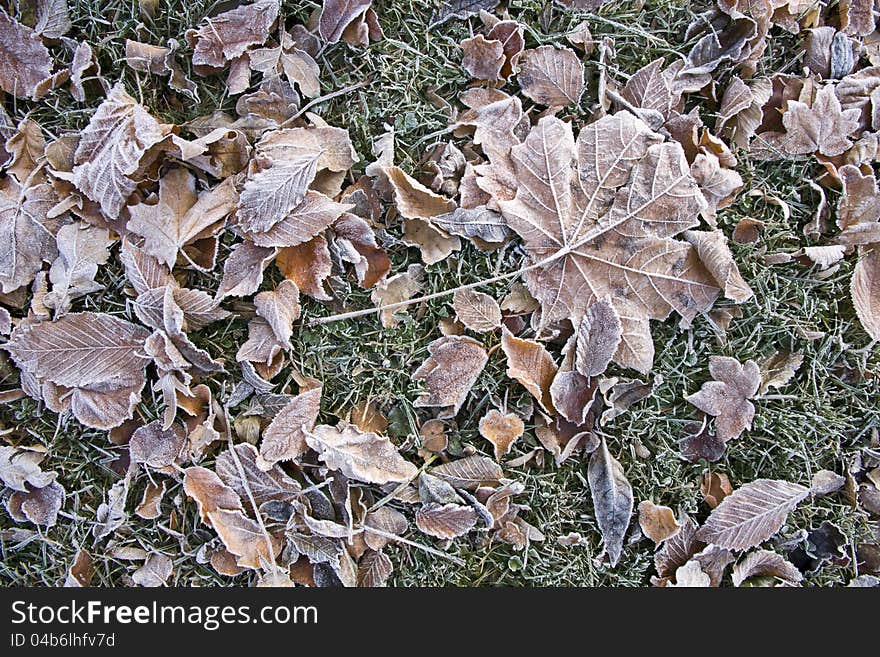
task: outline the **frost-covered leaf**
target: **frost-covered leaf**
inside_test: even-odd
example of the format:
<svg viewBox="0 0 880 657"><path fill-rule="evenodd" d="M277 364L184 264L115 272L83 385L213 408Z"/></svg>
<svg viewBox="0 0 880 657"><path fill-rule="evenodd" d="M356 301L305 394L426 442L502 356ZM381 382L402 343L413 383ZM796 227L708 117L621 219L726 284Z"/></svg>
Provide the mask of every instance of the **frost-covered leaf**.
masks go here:
<svg viewBox="0 0 880 657"><path fill-rule="evenodd" d="M299 497L301 486L279 467L274 466L263 469L263 465L255 447L247 442L234 446L237 459L230 450L226 450L217 457L215 468L217 475L242 498L248 498L248 492L252 494L257 505L261 506L268 502L290 502Z"/></svg>
<svg viewBox="0 0 880 657"><path fill-rule="evenodd" d="M850 137L858 128L859 109L853 108L843 110L832 85L821 87L817 92L812 105L789 99L787 111L783 114L782 121L787 131L782 145L786 153L793 155L801 155L815 153L831 157L839 155L849 149L852 143Z"/></svg>
<svg viewBox="0 0 880 657"><path fill-rule="evenodd" d="M551 355L544 346L532 340L517 338L505 328L503 332L501 345L504 353L507 358L507 376L516 380L527 389L546 411L553 413L553 406L551 392L551 387L558 368Z"/></svg>
<svg viewBox="0 0 880 657"><path fill-rule="evenodd" d="M577 105L584 90L584 69L577 54L569 48L557 48L551 45L546 45L523 51L519 61L520 69L517 75L517 79L525 95L536 102L552 108L559 108L572 104Z"/></svg>
<svg viewBox="0 0 880 657"><path fill-rule="evenodd" d="M468 39L463 40L460 45L463 53L462 66L471 77L480 80L494 81L500 79L502 67L505 61L504 51L502 42L497 40L487 40L484 35L479 34Z"/></svg>
<svg viewBox="0 0 880 657"><path fill-rule="evenodd" d="M850 289L852 299L859 319L863 327L873 341L880 341L880 249L876 244L863 250L853 273Z"/></svg>
<svg viewBox="0 0 880 657"><path fill-rule="evenodd" d="M152 553L147 558L143 565L138 568L132 575L132 581L139 586L148 587L159 587L164 585L173 572L173 564L171 559L164 555L157 553Z"/></svg>
<svg viewBox="0 0 880 657"><path fill-rule="evenodd" d="M254 302L257 314L261 316L269 323L277 339L287 348L291 348L290 339L292 332L292 323L300 317L299 291L293 280L284 279L275 290L261 292L254 297Z"/></svg>
<svg viewBox="0 0 880 657"><path fill-rule="evenodd" d="M36 98L39 84L51 75L52 57L40 38L31 28L21 24L4 12L0 12L0 89L14 96Z"/></svg>
<svg viewBox="0 0 880 657"><path fill-rule="evenodd" d="M716 427L718 438L725 442L737 437L745 430L751 428L755 410L749 399L755 396L761 384L760 370L754 361L748 361L743 365L731 357L711 356L709 366L710 372L715 380L704 383L700 391L686 397L687 401L706 413L716 417Z"/></svg>
<svg viewBox="0 0 880 657"><path fill-rule="evenodd" d="M439 478L457 488L468 490L475 490L481 486L497 484L503 475L503 470L494 460L488 457L478 455L474 455L452 461L431 468L430 474Z"/></svg>
<svg viewBox="0 0 880 657"><path fill-rule="evenodd" d="M778 480L760 479L742 486L724 499L719 506L715 508L703 526L696 535L699 540L733 550L744 550L757 545L774 535L783 525L788 515L809 493L810 489L800 485Z"/></svg>
<svg viewBox="0 0 880 657"><path fill-rule="evenodd" d="M514 441L524 434L524 422L514 413L503 413L496 409L491 409L480 419L478 427L480 435L493 444L496 461L500 461L502 456L509 452Z"/></svg>
<svg viewBox="0 0 880 657"><path fill-rule="evenodd" d="M337 426L319 425L306 434L306 444L317 452L320 460L333 470L338 470L348 477L369 483L381 484L406 481L414 478L418 472L417 468L402 457L388 438L369 432L363 432L355 426L341 421Z"/></svg>
<svg viewBox="0 0 880 657"><path fill-rule="evenodd" d="M138 182L133 178L146 151L167 136L168 128L160 124L126 92L122 83L117 83L92 117L87 127L83 130L75 153L72 182L91 200L99 203L104 214L112 221L117 219Z"/></svg>
<svg viewBox="0 0 880 657"><path fill-rule="evenodd" d="M58 232L56 238L59 255L52 265L48 274L53 288L43 299L44 305L56 309L56 317L65 314L70 308L72 300L104 288L95 281L99 265L106 264L110 256L109 247L112 243L107 229L78 223L63 225Z"/></svg>
<svg viewBox="0 0 880 657"><path fill-rule="evenodd" d="M270 35L270 29L277 18L280 10L280 0L257 0L251 4L244 4L236 8L211 17L204 18L198 29L189 30L186 35L187 40L193 49L193 65L197 67L222 68L230 61L244 54L249 47L262 44Z"/></svg>
<svg viewBox="0 0 880 657"><path fill-rule="evenodd" d="M222 278L215 297L215 304L227 296L247 296L257 291L263 279L263 273L265 269L277 253L277 249L258 246L247 240L233 247L232 253L225 259Z"/></svg>
<svg viewBox="0 0 880 657"><path fill-rule="evenodd" d="M464 535L476 526L478 519L476 511L471 507L452 503L448 504L440 504L432 502L424 505L417 511L415 519L418 529L427 535L443 539L452 539Z"/></svg>
<svg viewBox="0 0 880 657"><path fill-rule="evenodd" d="M135 430L129 443L129 451L133 462L144 464L154 468L163 468L176 463L184 447L186 440L186 434L183 428L179 423L174 423L169 429L163 429L161 421L156 420Z"/></svg>
<svg viewBox="0 0 880 657"><path fill-rule="evenodd" d="M496 300L487 294L470 290L460 290L453 295L453 307L459 320L468 328L477 332L485 332L493 330L501 325L501 310Z"/></svg>
<svg viewBox="0 0 880 657"><path fill-rule="evenodd" d="M793 564L777 553L767 550L757 550L750 553L734 566L733 570L732 579L734 586L740 586L747 580L754 577L773 577L796 585L803 580L803 575Z"/></svg>
<svg viewBox="0 0 880 657"><path fill-rule="evenodd" d="M656 544L660 544L676 534L681 528L675 517L673 511L670 507L655 504L651 501L645 500L638 505L639 523L643 533Z"/></svg>
<svg viewBox="0 0 880 657"><path fill-rule="evenodd" d="M600 300L593 304L588 310L582 319L578 327L576 341L575 367L579 373L586 377L598 376L604 372L616 352L621 339L621 321L613 305L606 300Z"/></svg>
<svg viewBox="0 0 880 657"><path fill-rule="evenodd" d="M414 403L415 407L428 407L441 409L438 417L443 418L454 417L458 412L474 384L488 361L488 356L482 344L471 338L463 336L444 336L434 341L428 346L429 356L413 374L413 381L423 381L426 390L420 394Z"/></svg>
<svg viewBox="0 0 880 657"><path fill-rule="evenodd" d="M318 23L319 34L326 42L331 44L336 43L341 39L347 27L370 8L373 0L324 0Z"/></svg>
<svg viewBox="0 0 880 657"><path fill-rule="evenodd" d="M318 386L302 392L287 403L272 420L264 432L260 449L260 460L268 465L284 460L295 460L307 451L306 432L312 431L320 410L321 387Z"/></svg>
<svg viewBox="0 0 880 657"><path fill-rule="evenodd" d="M626 533L633 510L633 498L632 489L619 462L611 456L603 437L598 449L591 456L588 467L588 480L592 498L596 521L602 533L605 550L609 556L612 567L616 565L620 558Z"/></svg>
<svg viewBox="0 0 880 657"><path fill-rule="evenodd" d="M53 472L43 472L39 466L46 456L44 452L20 449L6 445L0 445L0 477L5 485L14 490L27 493L29 489L26 484L34 488L43 488L53 482L57 475Z"/></svg>

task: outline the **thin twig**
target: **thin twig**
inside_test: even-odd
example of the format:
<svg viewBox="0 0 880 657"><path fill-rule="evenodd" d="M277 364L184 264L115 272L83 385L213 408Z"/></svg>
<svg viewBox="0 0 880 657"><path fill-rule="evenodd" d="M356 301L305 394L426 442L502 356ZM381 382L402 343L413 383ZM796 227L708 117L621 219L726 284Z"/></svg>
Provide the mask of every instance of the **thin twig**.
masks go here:
<svg viewBox="0 0 880 657"><path fill-rule="evenodd" d="M301 116L310 109L316 105L342 95L366 86L372 81L368 79L360 82L337 90L320 97L315 98L305 105L297 112L280 124L281 128L285 127Z"/></svg>
<svg viewBox="0 0 880 657"><path fill-rule="evenodd" d="M363 530L383 537L387 539L407 545L424 551L431 554L448 560L461 566L466 566L465 562L458 558L431 547L409 540L392 533L368 526L363 526Z"/></svg>

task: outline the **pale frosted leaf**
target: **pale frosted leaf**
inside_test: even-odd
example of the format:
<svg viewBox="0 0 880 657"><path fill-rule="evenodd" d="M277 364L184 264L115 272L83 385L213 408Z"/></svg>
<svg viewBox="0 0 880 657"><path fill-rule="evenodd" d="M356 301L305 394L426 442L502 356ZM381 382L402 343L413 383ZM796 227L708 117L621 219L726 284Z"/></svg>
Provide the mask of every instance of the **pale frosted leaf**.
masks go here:
<svg viewBox="0 0 880 657"><path fill-rule="evenodd" d="M599 447L591 456L588 467L588 479L597 523L602 533L605 550L609 556L611 565L615 566L620 558L626 533L633 510L633 500L632 489L619 462L610 455L606 443L603 438Z"/></svg>
<svg viewBox="0 0 880 657"><path fill-rule="evenodd" d="M234 246L232 252L225 260L222 278L215 297L215 304L227 296L247 296L257 291L262 283L264 270L276 255L277 249L258 246L247 240Z"/></svg>
<svg viewBox="0 0 880 657"><path fill-rule="evenodd" d="M420 291L425 272L420 264L409 265L406 271L390 277L378 283L374 288L371 294L371 301L379 308L408 300L416 295ZM395 316L396 309L382 310L380 312L380 320L383 326L387 328L396 325L398 321Z"/></svg>
<svg viewBox="0 0 880 657"><path fill-rule="evenodd" d="M416 513L415 519L418 529L424 533L435 538L448 539L456 538L467 533L476 526L478 516L475 510L471 507L454 504L447 504L429 503L421 507Z"/></svg>
<svg viewBox="0 0 880 657"><path fill-rule="evenodd" d="M487 294L470 290L458 290L453 297L453 307L459 320L468 328L477 332L485 332L493 330L501 325L501 310L496 300Z"/></svg>
<svg viewBox="0 0 880 657"><path fill-rule="evenodd" d="M299 290L292 280L284 279L275 290L261 292L254 297L254 303L257 314L263 317L268 322L279 341L289 348L293 322L300 317Z"/></svg>
<svg viewBox="0 0 880 657"><path fill-rule="evenodd" d="M258 507L269 501L290 502L299 497L301 486L278 467L274 466L264 470L256 449L252 444L243 443L234 446L236 454L244 472L244 482L232 453L228 450L218 455L215 467L218 476L243 499L247 499L249 490L252 495Z"/></svg>
<svg viewBox="0 0 880 657"><path fill-rule="evenodd" d="M132 575L132 581L139 586L148 587L162 587L173 573L173 564L170 558L162 554L154 553L149 555L144 564L135 571Z"/></svg>
<svg viewBox="0 0 880 657"><path fill-rule="evenodd" d="M137 294L141 295L151 289L163 288L170 284L175 284L169 270L154 257L148 254L141 248L130 241L124 240L120 252L120 260L125 268L126 276Z"/></svg>
<svg viewBox="0 0 880 657"><path fill-rule="evenodd" d="M331 44L336 43L341 39L347 27L370 8L373 0L324 0L318 23L319 34L326 42Z"/></svg>
<svg viewBox="0 0 880 657"><path fill-rule="evenodd" d="M309 190L297 206L290 209L289 213L274 223L272 227L263 232L251 232L247 234L256 245L264 247L291 247L303 244L316 237L352 207L351 205L338 203L323 194Z"/></svg>
<svg viewBox="0 0 880 657"><path fill-rule="evenodd" d="M455 202L437 194L423 185L396 166L390 166L382 168L393 188L396 206L400 214L407 219L429 219L433 217L454 211L456 207Z"/></svg>
<svg viewBox="0 0 880 657"><path fill-rule="evenodd" d="M463 40L460 44L463 53L462 60L462 68L473 78L480 80L495 81L501 79L501 70L505 61L503 45L499 40L487 40L484 35L479 34L474 37Z"/></svg>
<svg viewBox="0 0 880 657"><path fill-rule="evenodd" d="M280 0L258 0L251 4L241 6L213 17L205 17L197 30L189 30L186 35L187 40L193 49L193 65L214 68L222 68L230 61L242 55L251 46L262 44L270 35L270 29L278 16L280 8Z"/></svg>
<svg viewBox="0 0 880 657"><path fill-rule="evenodd" d="M695 247L701 260L711 275L724 291L725 297L741 304L751 298L754 294L747 282L742 277L730 251L726 237L722 231L717 229L710 231L685 231L684 238Z"/></svg>
<svg viewBox="0 0 880 657"><path fill-rule="evenodd" d="M698 527L697 523L685 513L679 519L680 530L663 543L654 556L654 562L659 578L672 577L677 569L686 563L697 553L705 547L705 543L695 538Z"/></svg>
<svg viewBox="0 0 880 657"><path fill-rule="evenodd" d="M34 488L41 488L47 486L54 481L57 475L53 472L43 472L40 467L40 463L45 459L46 454L42 452L20 449L6 445L0 445L0 477L5 485L14 490L24 492L29 490L26 484Z"/></svg>
<svg viewBox="0 0 880 657"><path fill-rule="evenodd" d="M537 48L523 51L520 60L520 68L517 79L525 95L534 101L552 108L559 108L572 104L577 105L584 90L584 69L577 54L569 48L557 48L548 44Z"/></svg>
<svg viewBox="0 0 880 657"><path fill-rule="evenodd" d="M704 525L697 533L697 538L702 541L733 550L744 550L757 545L774 535L783 525L788 515L809 493L810 489L800 485L778 480L760 479L741 487L725 498L711 514Z"/></svg>
<svg viewBox="0 0 880 657"><path fill-rule="evenodd" d="M711 587L711 581L709 576L702 570L699 562L695 560L691 560L677 569L675 573L675 582L667 585L669 587L706 588Z"/></svg>
<svg viewBox="0 0 880 657"><path fill-rule="evenodd" d="M0 88L13 96L35 98L39 84L51 75L52 59L49 52L37 34L30 28L19 23L4 12L0 12Z"/></svg>
<svg viewBox="0 0 880 657"><path fill-rule="evenodd" d="M129 451L133 462L147 465L153 468L162 468L173 465L177 462L186 441L186 433L181 424L175 423L168 429L163 429L161 421L156 420L137 429L132 435L129 445Z"/></svg>
<svg viewBox="0 0 880 657"><path fill-rule="evenodd" d="M414 402L415 407L441 408L439 418L455 417L488 360L488 356L482 344L471 338L463 336L444 336L434 341L428 346L429 356L412 375L413 381L423 381L425 389Z"/></svg>
<svg viewBox="0 0 880 657"><path fill-rule="evenodd" d="M392 561L384 553L373 550L370 550L362 556L358 564L358 587L384 587L393 571Z"/></svg>
<svg viewBox="0 0 880 657"><path fill-rule="evenodd" d="M792 353L784 351L778 351L760 363L761 377L761 384L757 394L763 394L771 388L780 388L784 386L792 379L803 362L803 354L798 352Z"/></svg>
<svg viewBox="0 0 880 657"><path fill-rule="evenodd" d="M438 215L431 218L432 223L449 234L470 239L478 239L488 243L500 243L505 241L510 234L506 221L502 215L481 205L475 208L457 208L451 212Z"/></svg>
<svg viewBox="0 0 880 657"><path fill-rule="evenodd" d="M129 382L142 380L146 359L139 353L149 333L146 329L109 315L85 312L69 314L56 321L17 326L5 347L22 370L65 386L83 386L113 382Z"/></svg>
<svg viewBox="0 0 880 657"><path fill-rule="evenodd" d="M614 356L616 352L621 339L621 324L620 319L613 305L608 300L600 300L593 304L585 314L578 328L576 340L575 367L584 377L593 377L603 373Z"/></svg>
<svg viewBox="0 0 880 657"><path fill-rule="evenodd" d="M315 387L301 393L289 401L273 419L263 433L262 442L260 446L260 458L262 463L271 464L284 460L295 460L307 451L306 432L312 430L320 411L321 387Z"/></svg>
<svg viewBox="0 0 880 657"><path fill-rule="evenodd" d="M843 110L832 85L828 85L817 90L815 99L811 106L797 100L789 100L787 110L781 119L787 131L782 146L786 154L797 155L816 153L831 157L839 155L849 149L852 143L848 136L857 131L860 112L857 108Z"/></svg>
<svg viewBox="0 0 880 657"><path fill-rule="evenodd" d="M864 329L874 342L880 340L880 249L875 245L863 251L853 273L850 288L851 297L859 319Z"/></svg>
<svg viewBox="0 0 880 657"><path fill-rule="evenodd" d="M478 14L482 11L491 11L499 4L499 0L443 0L440 5L432 16L430 23L430 27L434 27L452 19L464 19L470 16Z"/></svg>
<svg viewBox="0 0 880 657"><path fill-rule="evenodd" d="M312 432L306 432L306 443L317 452L320 460L333 470L338 470L348 477L369 483L381 484L406 481L414 478L418 472L417 468L402 457L389 439L374 433L360 431L356 426L341 421L336 427L325 425L317 425Z"/></svg>
<svg viewBox="0 0 880 657"><path fill-rule="evenodd" d="M480 435L492 443L496 460L500 462L502 456L509 452L513 443L524 433L524 423L518 416L512 413L503 413L496 409L491 409L480 419L478 427Z"/></svg>
<svg viewBox="0 0 880 657"><path fill-rule="evenodd" d="M131 176L135 174L146 151L165 137L168 131L127 93L123 85L119 82L111 91L108 97L99 107L82 133L75 153L72 182L90 199L100 204L102 212L112 221L118 218L137 183Z"/></svg>
<svg viewBox="0 0 880 657"><path fill-rule="evenodd" d="M757 550L745 556L733 569L732 579L734 586L740 586L747 580L754 577L773 577L796 585L803 580L803 575L793 564L777 553L767 550Z"/></svg>
<svg viewBox="0 0 880 657"><path fill-rule="evenodd" d="M49 272L52 289L44 298L44 305L56 309L56 317L64 314L69 310L72 300L104 288L95 281L99 266L106 264L110 256L109 247L112 243L107 229L78 223L64 225L59 229L56 238L59 255L52 265Z"/></svg>
<svg viewBox="0 0 880 657"><path fill-rule="evenodd" d="M340 255L343 260L353 263L359 284L365 289L371 288L384 279L390 270L391 262L385 250L377 244L375 233L367 222L354 214L347 212L334 222L332 227L336 245L340 248Z"/></svg>
<svg viewBox="0 0 880 657"><path fill-rule="evenodd" d="M140 321L153 329L168 330L166 323L166 297L170 288L174 304L183 314L180 332L188 332L198 330L212 323L229 317L231 313L216 307L212 298L205 291L178 287L174 284L170 284L163 287L150 289L139 295L133 305L135 313ZM178 330L174 328L173 333Z"/></svg>
<svg viewBox="0 0 880 657"><path fill-rule="evenodd" d="M52 481L48 485L25 492L16 491L7 499L7 508L14 519L21 521L29 521L37 525L50 528L56 524L59 512L63 505L65 498L65 489L56 481Z"/></svg>
<svg viewBox="0 0 880 657"><path fill-rule="evenodd" d="M497 484L503 476L503 470L493 459L478 455L474 455L452 461L431 468L430 473L457 488L468 490L475 490L481 486Z"/></svg>
<svg viewBox="0 0 880 657"><path fill-rule="evenodd" d="M710 372L715 380L704 383L700 391L686 397L689 402L704 412L716 417L717 437L724 442L737 437L746 429L750 429L755 412L754 405L748 400L755 396L761 383L760 371L757 364L752 360L742 364L730 357L712 356L710 360Z"/></svg>
<svg viewBox="0 0 880 657"><path fill-rule="evenodd" d="M638 505L639 519L639 524L644 534L656 544L660 544L676 534L681 528L675 517L672 509L667 506L657 505L647 500L642 502Z"/></svg>

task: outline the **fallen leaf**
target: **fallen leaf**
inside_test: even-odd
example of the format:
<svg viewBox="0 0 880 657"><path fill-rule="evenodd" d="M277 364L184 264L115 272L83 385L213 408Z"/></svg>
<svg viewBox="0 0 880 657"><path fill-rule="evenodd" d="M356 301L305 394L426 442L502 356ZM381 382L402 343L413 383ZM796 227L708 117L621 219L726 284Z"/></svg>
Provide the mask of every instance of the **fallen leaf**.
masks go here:
<svg viewBox="0 0 880 657"><path fill-rule="evenodd" d="M264 74L264 79L271 79L282 73L292 85L297 84L301 92L306 96L312 98L320 95L320 69L310 53L300 47L287 32L283 32L281 38L281 44L272 48L251 49L248 53L249 67Z"/></svg>
<svg viewBox="0 0 880 657"><path fill-rule="evenodd" d="M743 303L755 295L741 275L729 249L727 239L722 231L717 229L710 231L685 231L683 237L695 247L700 258L712 276L718 283L724 291L725 297L738 303Z"/></svg>
<svg viewBox="0 0 880 657"><path fill-rule="evenodd" d="M418 469L403 458L389 439L374 433L363 432L354 425L341 421L337 426L319 425L305 435L306 443L317 452L320 460L333 470L338 470L347 476L357 480L381 485L390 482L401 482L413 479L417 475Z"/></svg>
<svg viewBox="0 0 880 657"><path fill-rule="evenodd" d="M230 450L226 450L217 457L215 468L217 474L224 483L231 488L242 498L248 498L251 494L258 507L262 507L269 502L279 502L288 503L300 497L301 486L277 466L264 468L256 449L253 445L246 443L234 445L235 455Z"/></svg>
<svg viewBox="0 0 880 657"><path fill-rule="evenodd" d="M140 203L129 208L131 217L127 225L128 230L145 238L141 248L172 269L184 247L194 241L215 235L222 229L225 218L234 211L238 197L231 177L214 188L200 193L196 191L195 178L186 168L175 168L160 178L158 202L154 204Z"/></svg>
<svg viewBox="0 0 880 657"><path fill-rule="evenodd" d="M745 556L741 561L734 565L732 579L734 586L740 587L745 581L755 577L773 577L796 585L803 580L803 576L797 568L782 556L769 550L757 550Z"/></svg>
<svg viewBox="0 0 880 657"><path fill-rule="evenodd" d="M495 461L488 457L473 455L431 468L430 474L439 478L457 488L474 491L481 486L497 484L503 475L503 470Z"/></svg>
<svg viewBox="0 0 880 657"><path fill-rule="evenodd" d="M144 490L142 498L135 510L136 515L143 519L150 520L158 518L161 514L160 507L166 491L165 481L158 484L149 482Z"/></svg>
<svg viewBox="0 0 880 657"><path fill-rule="evenodd" d="M324 282L330 275L332 271L332 264L327 242L323 236L319 235L309 241L294 247L286 247L279 249L275 263L284 276L296 284L301 293L320 300L327 300L331 298L324 288Z"/></svg>
<svg viewBox="0 0 880 657"><path fill-rule="evenodd" d="M370 8L373 0L324 0L318 22L318 27L321 38L330 44L336 43L341 39L346 28L356 19Z"/></svg>
<svg viewBox="0 0 880 657"><path fill-rule="evenodd" d="M760 363L761 383L757 394L762 395L772 388L781 388L791 381L803 362L803 354L798 352L793 353L782 351L778 351Z"/></svg>
<svg viewBox="0 0 880 657"><path fill-rule="evenodd" d="M373 550L370 550L362 556L358 563L358 570L357 581L359 587L384 587L393 571L392 561L384 553Z"/></svg>
<svg viewBox="0 0 880 657"><path fill-rule="evenodd" d="M109 247L112 243L107 229L75 223L62 226L55 237L59 255L51 266L49 273L52 289L42 300L45 305L55 309L57 318L70 310L72 300L93 292L102 290L103 286L95 281L99 266L106 264L110 256Z"/></svg>
<svg viewBox="0 0 880 657"><path fill-rule="evenodd" d="M264 318L270 325L277 339L288 349L292 349L291 340L293 322L300 317L299 291L294 282L288 279L284 279L275 290L261 292L254 297L254 302L257 314Z"/></svg>
<svg viewBox="0 0 880 657"><path fill-rule="evenodd" d="M557 48L551 45L545 45L537 48L524 50L519 61L520 70L517 75L517 79L525 95L536 102L552 108L559 108L572 104L577 105L584 90L584 69L576 53L568 48Z"/></svg>
<svg viewBox="0 0 880 657"><path fill-rule="evenodd" d="M702 496L711 509L715 509L723 500L723 499L732 493L733 489L728 476L724 473L710 472L705 473L701 478L700 489Z"/></svg>
<svg viewBox="0 0 880 657"><path fill-rule="evenodd" d="M436 215L431 218L431 223L451 235L458 236L473 240L478 240L488 244L496 244L505 242L510 234L506 221L500 213L490 210L484 206L470 208L457 208L451 212Z"/></svg>
<svg viewBox="0 0 880 657"><path fill-rule="evenodd" d="M525 387L546 411L552 414L554 409L550 389L558 369L551 354L540 344L534 341L515 337L505 327L503 331L501 345L507 359L507 376L516 380Z"/></svg>
<svg viewBox="0 0 880 657"><path fill-rule="evenodd" d="M731 357L711 356L709 366L710 372L715 380L703 384L700 391L686 397L687 401L706 413L716 417L717 437L724 442L736 438L745 430L751 428L755 410L749 399L755 396L761 384L759 367L753 360L742 364Z"/></svg>
<svg viewBox="0 0 880 657"><path fill-rule="evenodd" d="M816 495L826 495L837 491L844 487L846 481L845 477L828 470L820 470L813 475L811 482L811 494Z"/></svg>
<svg viewBox="0 0 880 657"><path fill-rule="evenodd" d="M788 100L787 110L781 118L786 131L782 146L787 154L798 155L817 153L830 157L840 155L850 148L852 142L849 137L858 127L859 110L855 108L843 110L832 85L820 87L811 106L796 100Z"/></svg>
<svg viewBox="0 0 880 657"><path fill-rule="evenodd" d="M275 249L258 246L249 241L245 241L236 245L224 263L223 274L215 298L215 304L227 296L247 296L257 291L262 283L264 270L279 251Z"/></svg>
<svg viewBox="0 0 880 657"><path fill-rule="evenodd" d="M702 541L733 550L744 550L757 545L775 534L783 525L788 515L809 493L810 489L800 485L778 480L760 479L742 486L726 497L710 515L703 527L699 529L696 535Z"/></svg>
<svg viewBox="0 0 880 657"><path fill-rule="evenodd" d="M699 526L690 516L682 512L679 521L680 529L659 547L654 556L655 567L659 577L664 578L674 577L675 571L686 563L697 553L705 547L705 543L700 541L695 537Z"/></svg>
<svg viewBox="0 0 880 657"><path fill-rule="evenodd" d="M440 4L440 6L435 12L430 20L429 29L453 19L459 19L463 20L482 11L490 11L498 5L500 0L444 0Z"/></svg>
<svg viewBox="0 0 880 657"><path fill-rule="evenodd" d="M488 361L488 356L482 344L471 338L463 336L444 336L432 342L428 347L429 356L412 375L413 381L424 382L425 391L420 394L414 403L415 407L439 408L440 419L455 417L460 409L471 389Z"/></svg>
<svg viewBox="0 0 880 657"><path fill-rule="evenodd" d="M264 431L260 451L261 462L270 465L283 460L296 460L307 451L306 432L312 430L319 414L322 388L317 386L301 393L289 401L275 417Z"/></svg>
<svg viewBox="0 0 880 657"><path fill-rule="evenodd" d="M874 341L880 340L880 250L875 246L863 250L853 272L850 288L852 300L862 327Z"/></svg>
<svg viewBox="0 0 880 657"><path fill-rule="evenodd" d="M680 529L680 525L676 520L672 509L666 506L657 505L650 501L641 501L638 507L639 515L639 524L643 533L657 545L662 543L677 533Z"/></svg>
<svg viewBox="0 0 880 657"><path fill-rule="evenodd" d="M38 85L51 75L52 57L40 38L32 29L18 22L4 12L0 12L0 74L0 89L14 96L36 98Z"/></svg>
<svg viewBox="0 0 880 657"><path fill-rule="evenodd" d="M173 564L170 558L164 555L157 553L152 553L148 557L143 565L136 570L132 575L132 580L136 585L146 587L160 587L164 585L173 572Z"/></svg>
<svg viewBox="0 0 880 657"><path fill-rule="evenodd" d="M626 533L633 508L633 500L632 489L619 462L611 456L603 437L598 448L591 456L588 468L588 480L594 507L595 518L603 537L603 542L612 567L616 566L620 558Z"/></svg>
<svg viewBox="0 0 880 657"><path fill-rule="evenodd" d="M696 422L689 423L684 426L684 434L679 442L682 456L691 463L697 463L701 460L712 462L719 461L725 450L725 442L716 435L710 432L708 422L704 419L702 423Z"/></svg>
<svg viewBox="0 0 880 657"><path fill-rule="evenodd" d="M91 557L86 551L80 549L77 553L75 558L68 571L63 586L75 588L78 587L88 587L90 584L95 571Z"/></svg>
<svg viewBox="0 0 880 657"><path fill-rule="evenodd" d="M182 426L176 422L168 429L163 429L162 422L156 420L136 430L132 435L129 445L129 453L133 462L144 464L157 469L173 465L177 462L186 441L186 435Z"/></svg>
<svg viewBox="0 0 880 657"><path fill-rule="evenodd" d="M463 52L462 66L471 77L479 80L494 81L500 79L501 70L505 60L503 45L499 40L487 40L483 35L479 34L461 42L460 46Z"/></svg>
<svg viewBox="0 0 880 657"><path fill-rule="evenodd" d="M333 233L335 237L335 243L340 249L340 254L343 259L353 264L359 284L365 289L372 288L385 278L390 270L391 262L385 251L377 244L374 232L368 223L356 215L346 212L337 219L332 226Z"/></svg>
<svg viewBox="0 0 880 657"><path fill-rule="evenodd" d="M99 107L82 133L74 155L72 183L89 198L99 204L104 214L112 221L117 219L125 206L138 181L134 178L146 151L166 137L168 131L127 93L123 85L119 83L112 88L107 98Z"/></svg>
<svg viewBox="0 0 880 657"><path fill-rule="evenodd" d="M63 505L65 497L65 490L57 481L53 481L46 485L26 492L14 491L7 501L7 509L12 517L19 521L29 521L40 526L51 527L56 524L59 511Z"/></svg>
<svg viewBox="0 0 880 657"><path fill-rule="evenodd" d="M244 54L251 46L263 44L270 34L270 29L278 17L280 9L280 0L257 0L251 4L242 5L212 17L204 18L198 29L189 30L186 34L187 41L193 49L193 66L214 69L222 68L229 62Z"/></svg>
<svg viewBox="0 0 880 657"><path fill-rule="evenodd" d="M456 313L456 317L468 328L476 332L487 332L499 327L502 319L501 310L497 302L490 295L470 290L458 290L453 297L453 307Z"/></svg>
<svg viewBox="0 0 880 657"><path fill-rule="evenodd" d="M509 452L513 443L524 434L524 422L514 413L504 413L496 409L491 409L479 420L479 434L493 444L496 461L500 461L502 456Z"/></svg>
<svg viewBox="0 0 880 657"><path fill-rule="evenodd" d="M424 505L416 512L415 519L417 528L427 535L443 539L452 539L466 534L476 526L478 518L477 513L473 508L452 503L448 504L440 504L432 502Z"/></svg>
<svg viewBox="0 0 880 657"><path fill-rule="evenodd" d="M578 327L576 341L575 369L587 378L597 376L604 372L616 352L621 339L621 324L619 316L611 303L606 300L600 300L593 304L584 315Z"/></svg>
<svg viewBox="0 0 880 657"><path fill-rule="evenodd" d="M704 573L698 561L692 559L675 571L675 582L666 585L669 587L687 587L706 588L711 586L711 581L708 575Z"/></svg>

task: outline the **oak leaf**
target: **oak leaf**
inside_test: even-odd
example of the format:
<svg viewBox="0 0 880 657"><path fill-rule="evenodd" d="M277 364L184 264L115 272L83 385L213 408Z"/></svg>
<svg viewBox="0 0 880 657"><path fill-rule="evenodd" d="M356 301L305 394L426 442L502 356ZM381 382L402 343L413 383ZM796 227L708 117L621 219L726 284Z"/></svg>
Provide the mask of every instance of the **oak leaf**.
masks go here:
<svg viewBox="0 0 880 657"><path fill-rule="evenodd" d="M715 380L704 383L700 391L686 397L687 401L706 413L716 417L716 428L719 439L726 442L737 437L746 429L750 429L755 412L754 405L748 400L755 396L761 384L760 370L754 361L748 361L743 365L731 357L711 356L709 370Z"/></svg>

